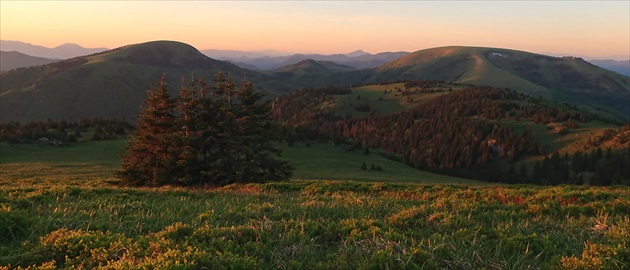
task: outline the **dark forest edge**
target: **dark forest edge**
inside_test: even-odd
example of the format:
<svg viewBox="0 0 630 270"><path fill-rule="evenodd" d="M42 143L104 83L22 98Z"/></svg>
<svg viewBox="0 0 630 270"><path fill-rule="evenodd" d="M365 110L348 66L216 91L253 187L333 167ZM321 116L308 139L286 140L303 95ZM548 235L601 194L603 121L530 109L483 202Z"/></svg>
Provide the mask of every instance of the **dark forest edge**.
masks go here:
<svg viewBox="0 0 630 270"><path fill-rule="evenodd" d="M371 111L369 115L363 118L350 115L340 115L328 105L336 103L333 95L349 95L347 89L308 89L294 92L278 98L274 101L274 119L279 122L290 141L299 138L327 140L352 145L356 149L366 147L379 148L403 157L408 165L426 171L464 178L493 182L514 183L529 183L550 185L561 184L587 184L596 185L629 184L630 180L630 125L624 125L616 129L607 129L602 135L591 137L581 150L573 153L572 159L566 152L563 159L559 159L560 153L546 148L537 141L537 136L527 129L520 133L500 122L522 123L527 122L543 126L562 137L579 126L594 120L602 121L599 116L565 104L556 104L506 89L483 86L468 86L462 90L447 90L441 95L427 102L420 103L411 109L384 115ZM436 81L406 82L403 88L395 90L409 102L413 94L436 93L424 86L440 83ZM514 163L529 156L545 156L544 160L528 168L523 165L516 167ZM613 151L608 148L603 156L601 146L611 141L619 146Z"/></svg>

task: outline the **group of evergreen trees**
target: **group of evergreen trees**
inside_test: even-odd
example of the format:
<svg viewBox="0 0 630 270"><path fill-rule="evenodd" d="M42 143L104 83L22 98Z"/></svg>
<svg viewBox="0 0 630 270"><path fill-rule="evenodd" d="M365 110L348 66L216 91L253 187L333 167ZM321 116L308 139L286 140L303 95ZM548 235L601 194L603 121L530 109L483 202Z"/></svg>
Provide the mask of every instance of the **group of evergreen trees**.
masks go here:
<svg viewBox="0 0 630 270"><path fill-rule="evenodd" d="M601 186L625 184L630 178L630 148L615 153L609 148L604 155L601 147L596 149L592 149L590 153L579 151L575 152L571 158L566 153L562 159L557 151L552 153L551 157L545 156L543 162L537 162L533 169L532 176L529 182L537 184L579 184L577 185L587 184Z"/></svg>
<svg viewBox="0 0 630 270"><path fill-rule="evenodd" d="M356 118L325 122L316 129L321 134L331 136L341 136L353 139L371 147L376 147L403 156L408 164L419 169L466 178L489 180L488 175L501 176L503 172L496 166L485 166L494 157L514 161L523 155L533 155L540 154L540 148L529 131L518 134L503 125L469 117L474 116L483 116L490 119L512 109L516 104L511 101L524 99L521 95L512 91L485 87L477 87L455 92L435 98L431 103L427 103L413 109L387 115L375 115L360 119Z"/></svg>
<svg viewBox="0 0 630 270"><path fill-rule="evenodd" d="M233 183L258 182L289 179L293 169L288 163L271 158L273 154L280 154L279 150L274 148L271 141L275 130L271 120L269 103L261 101L262 93L254 90L251 82L245 81L237 88L232 79L219 73L214 76L214 86L208 86L202 79L183 84L178 98L171 97L164 78L148 92L137 123L135 132L131 134L130 143L123 158L122 169L117 173L125 184L140 186L181 185L197 185L202 184L221 185Z"/></svg>

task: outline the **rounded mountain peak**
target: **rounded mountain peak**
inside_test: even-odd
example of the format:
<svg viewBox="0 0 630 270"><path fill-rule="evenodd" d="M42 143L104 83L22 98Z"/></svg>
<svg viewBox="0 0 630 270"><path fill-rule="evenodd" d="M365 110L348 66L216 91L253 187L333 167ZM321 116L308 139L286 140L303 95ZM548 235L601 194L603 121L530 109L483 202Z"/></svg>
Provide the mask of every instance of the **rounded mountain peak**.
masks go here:
<svg viewBox="0 0 630 270"><path fill-rule="evenodd" d="M154 41L130 45L116 49L114 54L116 58L121 58L127 61L138 64L158 66L183 66L185 67L196 66L196 63L207 61L211 59L203 54L191 45L182 42L161 40L162 41Z"/></svg>

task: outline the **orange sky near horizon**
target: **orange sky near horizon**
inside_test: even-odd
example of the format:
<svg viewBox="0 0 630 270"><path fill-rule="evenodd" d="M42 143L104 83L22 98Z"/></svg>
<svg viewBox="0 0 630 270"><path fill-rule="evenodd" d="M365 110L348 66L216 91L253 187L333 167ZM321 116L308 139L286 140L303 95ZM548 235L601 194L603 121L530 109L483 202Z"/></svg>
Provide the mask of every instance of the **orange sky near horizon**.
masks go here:
<svg viewBox="0 0 630 270"><path fill-rule="evenodd" d="M599 58L630 59L630 1L557 1L516 2L474 1L461 2L451 1L386 2L374 1L304 2L192 1L188 2L154 1L11 1L1 0L0 5L0 38L4 40L17 40L47 47L53 47L66 43L77 43L84 47L101 47L112 48L155 40L174 40L194 45L197 49L270 50L291 53L346 53L360 49L373 53L384 51L414 51L434 47L454 45L471 46L500 47L546 54L579 56L589 59Z"/></svg>

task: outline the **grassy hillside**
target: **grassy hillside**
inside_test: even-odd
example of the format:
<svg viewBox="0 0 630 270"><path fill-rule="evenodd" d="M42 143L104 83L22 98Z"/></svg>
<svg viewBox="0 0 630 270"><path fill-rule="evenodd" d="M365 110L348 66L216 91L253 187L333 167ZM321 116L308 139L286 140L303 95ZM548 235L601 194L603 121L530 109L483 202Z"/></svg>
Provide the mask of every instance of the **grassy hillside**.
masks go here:
<svg viewBox="0 0 630 270"><path fill-rule="evenodd" d="M379 67L371 81L376 82L387 80L440 80L508 88L533 96L556 100L588 105L594 107L608 107L613 109L617 116L627 120L630 113L627 106L630 102L630 78L593 65L579 58L567 57L559 58L519 51L494 48L466 47L441 47L414 52Z"/></svg>
<svg viewBox="0 0 630 270"><path fill-rule="evenodd" d="M303 181L242 185L188 190L175 188L120 188L107 183L107 178L75 179L53 175L60 171L37 172L38 166L23 172L0 176L0 267L18 267L72 269L76 268L113 269L146 268L175 269L441 269L627 269L630 253L627 240L629 236L630 194L627 188L564 187L408 185L343 181ZM80 172L83 168L65 167L66 174Z"/></svg>
<svg viewBox="0 0 630 270"><path fill-rule="evenodd" d="M391 160L386 158L386 153L378 150L372 150L368 156L361 151L350 152L339 147L332 146L328 144L316 143L312 143L308 147L304 142L300 142L292 146L282 145L283 154L281 158L290 162L296 169L293 179L353 180L366 181L391 182L430 183L458 184L456 183L469 184L481 184L481 182L425 172L410 167L400 162ZM379 171L370 170L372 164L381 166L383 170ZM364 161L368 170L359 169Z"/></svg>
<svg viewBox="0 0 630 270"><path fill-rule="evenodd" d="M291 147L286 144L277 144L283 152L281 159L287 160L296 168L293 179L359 180L366 181L431 183L465 183L470 184L479 182L424 172L407 166L401 162L393 161L385 157L386 153L376 150L366 156L363 152L350 152L338 147L326 144L311 142L308 148L304 142L300 142ZM3 171L7 175L12 175L14 171L22 172L32 166L44 168L43 170L63 171L64 168L84 168L89 175L89 169L98 168L90 179L105 177L112 179L121 162L121 156L124 152L125 140L108 140L104 141L87 141L74 144L68 147L54 147L46 145L28 144L13 145L6 143L0 143L0 161ZM361 170L360 166L364 161L369 168L372 164L381 166L384 170L380 171ZM70 175L66 177L75 178ZM64 174L55 174L59 176Z"/></svg>
<svg viewBox="0 0 630 270"><path fill-rule="evenodd" d="M137 114L138 109L145 97L145 92L165 74L173 94L177 94L183 78L189 79L203 77L210 83L214 74L220 71L230 75L238 82L246 77L254 82L259 89L275 89L272 85L259 81L264 76L254 72L245 70L229 63L210 59L189 45L170 41L159 41L126 46L101 53L71 59L42 66L10 71L0 75L3 83L0 87L0 122L40 120L51 118L56 119L64 118L70 120L98 117L133 119Z"/></svg>
<svg viewBox="0 0 630 270"><path fill-rule="evenodd" d="M420 105L424 102L431 102L435 97L465 88L466 86L460 84L442 83L436 83L422 90L425 92L417 91L417 87L412 87L408 93L402 93L406 88L403 83L392 83L390 84L378 84L359 86L350 88L352 93L348 95L334 95L335 101L332 108L338 115L350 115L360 117L364 117L371 113L382 114L387 114L407 110ZM363 109L356 106L363 106Z"/></svg>

